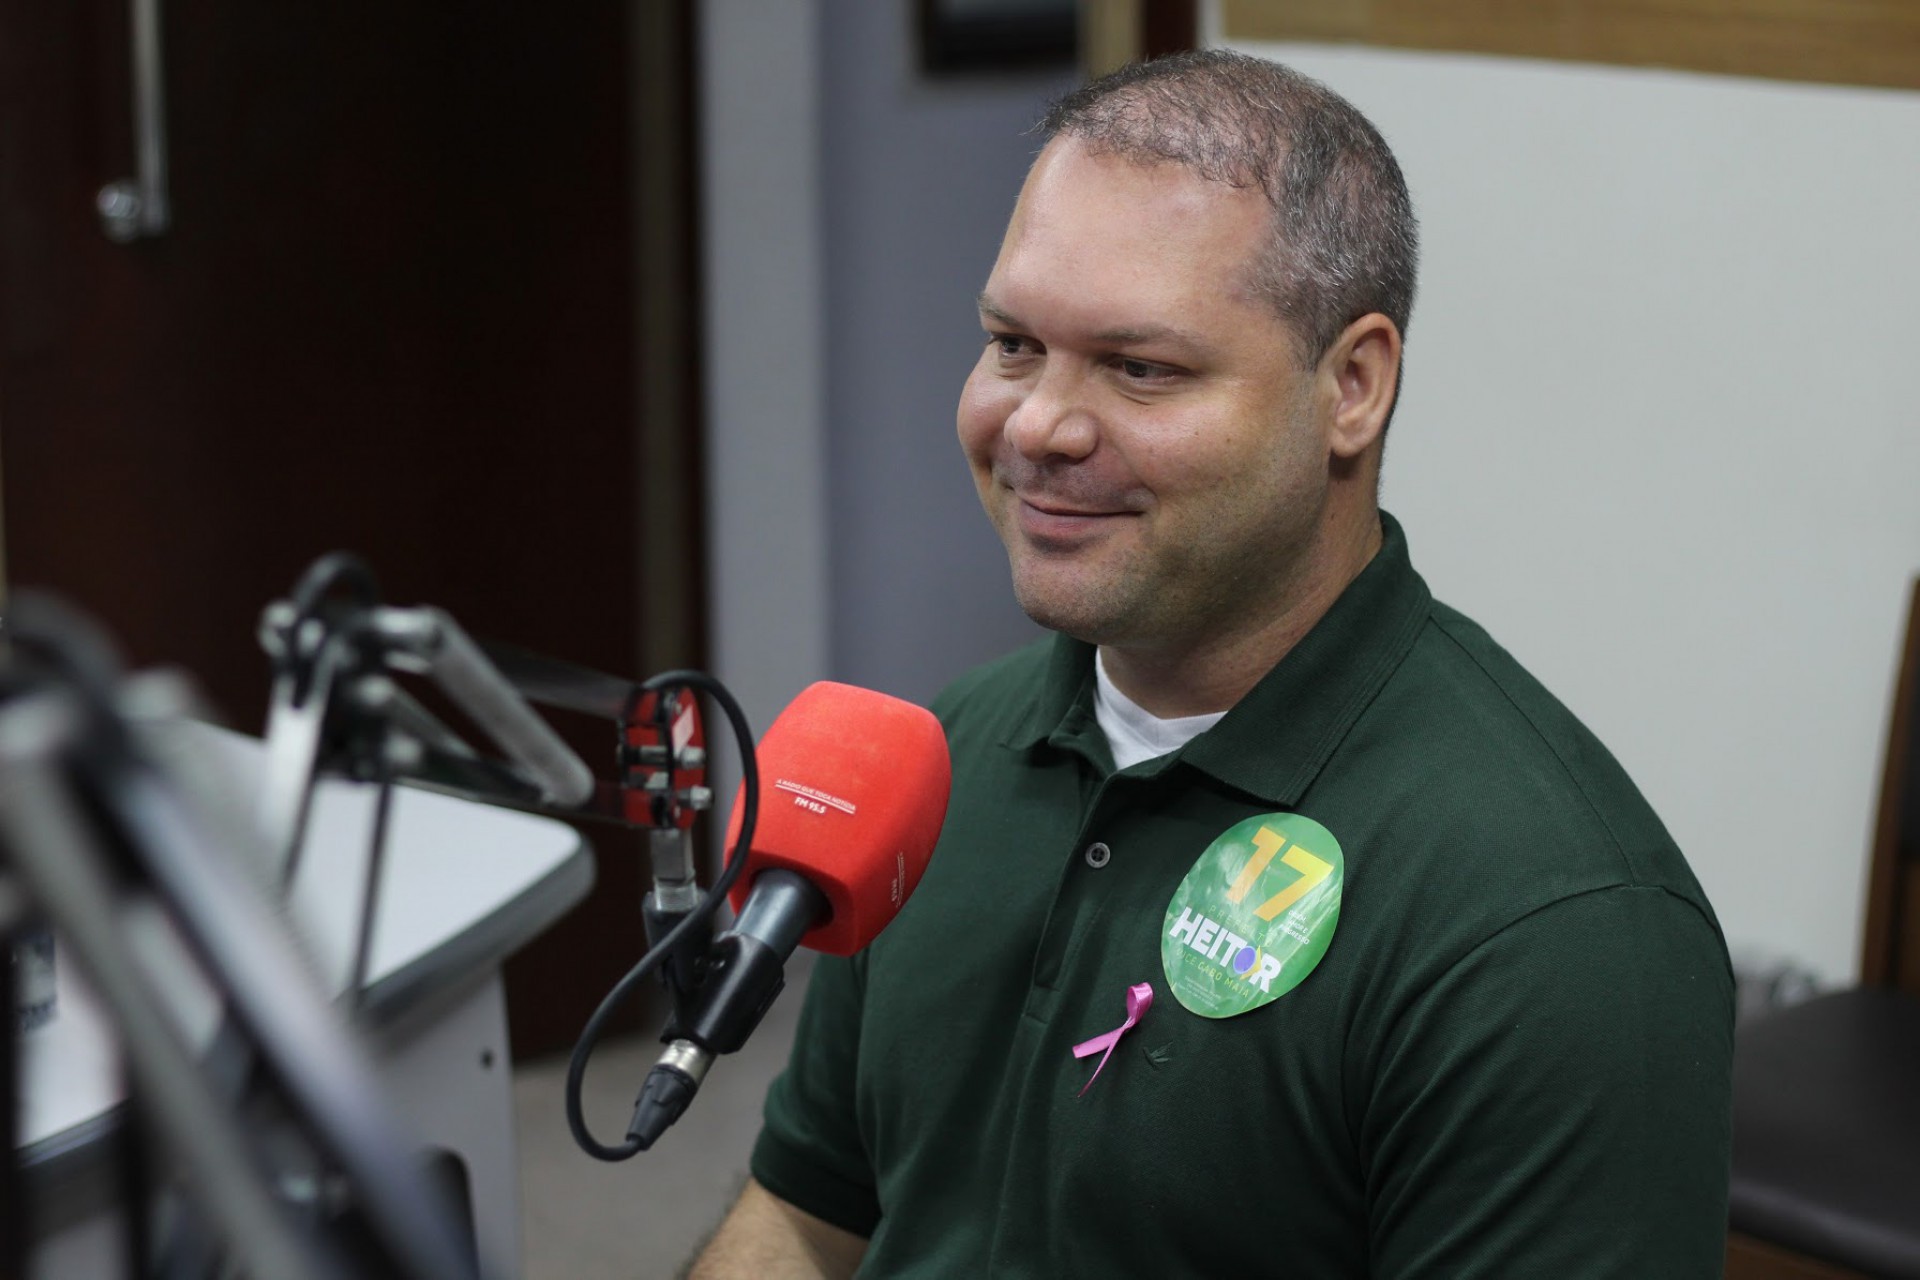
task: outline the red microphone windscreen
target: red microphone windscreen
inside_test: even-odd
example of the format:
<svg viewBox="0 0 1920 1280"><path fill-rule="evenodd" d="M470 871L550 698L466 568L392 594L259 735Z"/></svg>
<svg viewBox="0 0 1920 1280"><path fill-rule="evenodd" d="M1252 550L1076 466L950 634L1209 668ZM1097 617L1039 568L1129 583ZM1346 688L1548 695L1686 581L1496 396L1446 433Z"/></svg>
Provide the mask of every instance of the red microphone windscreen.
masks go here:
<svg viewBox="0 0 1920 1280"><path fill-rule="evenodd" d="M892 919L921 878L944 821L952 778L944 732L936 717L921 707L874 691L830 682L815 682L781 713L759 742L760 807L747 867L729 896L737 913L756 874L775 867L799 872L823 892L833 909L830 918L804 935L800 944L831 954L850 955L870 942ZM726 847L732 850L740 830L743 788L736 796Z"/></svg>

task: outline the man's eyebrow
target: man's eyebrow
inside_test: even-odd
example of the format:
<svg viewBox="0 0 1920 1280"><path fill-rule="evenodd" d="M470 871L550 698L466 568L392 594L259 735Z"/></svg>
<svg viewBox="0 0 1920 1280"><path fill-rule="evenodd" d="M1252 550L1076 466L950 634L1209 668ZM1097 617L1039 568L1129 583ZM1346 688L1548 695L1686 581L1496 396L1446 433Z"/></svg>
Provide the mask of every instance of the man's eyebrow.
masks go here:
<svg viewBox="0 0 1920 1280"><path fill-rule="evenodd" d="M1127 327L1105 330L1092 335L1097 342L1113 345L1127 345L1154 342L1168 342L1190 346L1200 346L1200 339L1182 330L1164 325L1152 325L1143 327Z"/></svg>
<svg viewBox="0 0 1920 1280"><path fill-rule="evenodd" d="M976 298L977 308L983 316L1005 327L1017 329L1022 327L1016 319L993 302L983 290Z"/></svg>
<svg viewBox="0 0 1920 1280"><path fill-rule="evenodd" d="M1092 335L1092 340L1103 344L1116 346L1165 341L1190 347L1199 347L1204 345L1198 337L1183 330L1163 325L1150 325L1139 327L1121 327L1101 331ZM1019 320L993 302L983 291L976 299L977 307L983 316L1002 327L1014 330L1023 330L1027 327Z"/></svg>

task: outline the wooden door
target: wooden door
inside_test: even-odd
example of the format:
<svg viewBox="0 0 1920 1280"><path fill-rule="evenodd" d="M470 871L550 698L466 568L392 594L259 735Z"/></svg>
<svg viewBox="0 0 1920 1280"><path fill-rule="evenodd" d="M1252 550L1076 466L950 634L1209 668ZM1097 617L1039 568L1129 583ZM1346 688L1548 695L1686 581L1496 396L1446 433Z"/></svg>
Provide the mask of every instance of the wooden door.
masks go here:
<svg viewBox="0 0 1920 1280"><path fill-rule="evenodd" d="M650 367L635 328L647 290L692 290L683 246L658 253L661 238L687 234L686 2L649 8L644 49L623 0L563 5L395 4L369 0L163 0L162 44L173 228L125 246L107 239L93 204L100 186L133 171L126 0L53 4L0 3L0 487L9 581L55 588L110 625L135 664L178 663L194 673L235 726L260 730L268 677L254 634L258 614L321 551L349 547L373 563L389 601L438 603L475 632L624 675L698 657L700 605L690 395L645 396L680 412L638 421L643 387L692 387L690 299L651 300L682 337L672 365ZM642 845L599 829L596 895L508 969L516 1050L564 1045L612 979L635 959ZM679 496L677 523L653 518L643 556L642 457L677 468L644 476ZM681 186L635 199L636 137L652 149L649 173ZM587 725L576 743L602 764L611 730ZM637 66L679 83L637 93ZM668 279L639 278L644 263L665 264Z"/></svg>

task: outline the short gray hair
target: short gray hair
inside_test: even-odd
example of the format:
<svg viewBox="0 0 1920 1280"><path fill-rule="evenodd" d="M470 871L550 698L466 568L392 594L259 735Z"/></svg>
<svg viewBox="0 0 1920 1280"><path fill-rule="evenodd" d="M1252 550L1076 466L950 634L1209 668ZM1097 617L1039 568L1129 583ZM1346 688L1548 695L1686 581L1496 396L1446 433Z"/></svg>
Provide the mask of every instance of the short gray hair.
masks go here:
<svg viewBox="0 0 1920 1280"><path fill-rule="evenodd" d="M1417 224L1402 173L1381 135L1355 107L1320 83L1280 64L1226 50L1201 50L1129 65L1059 98L1035 128L1043 137L1073 136L1094 151L1144 163L1176 163L1207 179L1238 188L1259 187L1275 210L1274 237L1254 268L1254 285L1300 337L1304 363L1315 364L1351 321L1377 310L1392 320L1404 336L1414 300L1417 263Z"/></svg>

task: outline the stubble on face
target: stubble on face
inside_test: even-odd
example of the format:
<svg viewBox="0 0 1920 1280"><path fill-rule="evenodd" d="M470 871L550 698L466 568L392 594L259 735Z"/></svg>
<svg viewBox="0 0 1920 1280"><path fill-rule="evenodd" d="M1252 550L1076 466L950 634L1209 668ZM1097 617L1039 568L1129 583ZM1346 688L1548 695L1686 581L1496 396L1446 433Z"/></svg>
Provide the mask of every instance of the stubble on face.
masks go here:
<svg viewBox="0 0 1920 1280"><path fill-rule="evenodd" d="M1113 525L1140 526L1157 515L1153 492L1124 474L1103 475L1100 465L1031 460L1003 441L994 454L989 483L981 496L1008 552L1013 588L1020 607L1038 624L1095 643L1112 642L1120 621L1140 615L1133 593L1150 577L1141 545L1147 534L1138 527L1114 528L1095 536L1056 537L1022 526L1023 506L1039 507L1043 512L1106 512L1099 520Z"/></svg>
<svg viewBox="0 0 1920 1280"><path fill-rule="evenodd" d="M1020 606L1036 623L1093 644L1145 648L1176 646L1197 636L1223 638L1270 617L1294 591L1301 548L1311 540L1321 520L1324 496L1309 485L1282 486L1280 479L1290 468L1274 467L1275 482L1255 490L1227 479L1192 494L1194 501L1170 512L1150 493L1137 489L1114 492L1090 483L1088 473L1066 469L1052 475L1003 449L992 472L999 495L989 511L1008 551L1013 590ZM1138 527L1116 529L1099 545L1055 545L1020 528L1017 508L1023 493L1043 494L1093 506L1133 506L1137 514L1119 518ZM1287 416L1296 406L1275 406L1276 415ZM1279 427L1275 434L1297 436L1299 431Z"/></svg>

